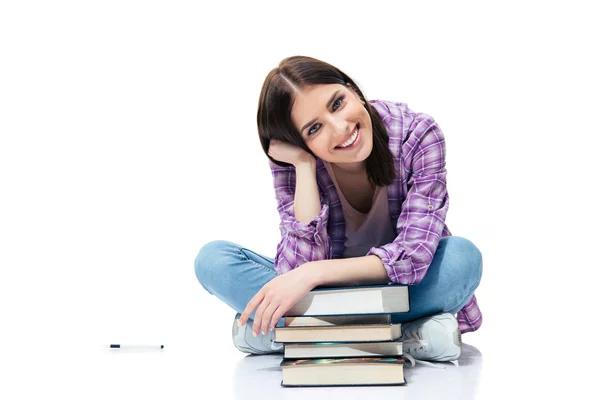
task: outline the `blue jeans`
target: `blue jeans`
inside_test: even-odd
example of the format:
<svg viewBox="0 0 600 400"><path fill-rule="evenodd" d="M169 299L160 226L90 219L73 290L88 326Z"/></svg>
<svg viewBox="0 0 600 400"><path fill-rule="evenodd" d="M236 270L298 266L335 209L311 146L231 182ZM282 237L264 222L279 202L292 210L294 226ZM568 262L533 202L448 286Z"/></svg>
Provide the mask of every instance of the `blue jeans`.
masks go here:
<svg viewBox="0 0 600 400"><path fill-rule="evenodd" d="M392 322L408 322L427 316L447 312L456 314L471 298L480 281L482 273L482 255L474 244L465 238L454 236L450 236L441 239L431 264L424 279L417 284L409 286L410 312L392 314ZM214 295L240 314L252 298L264 285L277 276L274 266L274 260L261 255L232 242L217 240L208 243L202 247L195 260L195 273L200 283L209 293ZM254 311L250 318L254 319Z"/></svg>

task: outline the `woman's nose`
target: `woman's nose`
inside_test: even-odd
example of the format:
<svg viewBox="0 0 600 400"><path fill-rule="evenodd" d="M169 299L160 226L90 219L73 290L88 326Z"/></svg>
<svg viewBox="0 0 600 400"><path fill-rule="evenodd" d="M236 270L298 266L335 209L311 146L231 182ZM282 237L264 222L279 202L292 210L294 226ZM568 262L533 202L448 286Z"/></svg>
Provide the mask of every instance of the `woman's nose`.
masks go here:
<svg viewBox="0 0 600 400"><path fill-rule="evenodd" d="M339 118L335 119L333 124L337 138L338 136L340 140L343 140L350 133L349 131L350 125L346 119L344 118Z"/></svg>

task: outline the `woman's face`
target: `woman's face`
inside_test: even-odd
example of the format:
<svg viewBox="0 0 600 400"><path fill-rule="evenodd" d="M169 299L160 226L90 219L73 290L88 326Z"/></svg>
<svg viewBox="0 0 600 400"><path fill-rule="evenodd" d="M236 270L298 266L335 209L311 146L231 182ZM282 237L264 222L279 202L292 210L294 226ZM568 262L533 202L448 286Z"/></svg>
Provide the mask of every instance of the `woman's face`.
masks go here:
<svg viewBox="0 0 600 400"><path fill-rule="evenodd" d="M348 171L357 172L366 169L364 161L372 151L373 141L372 124L370 116L358 96L350 87L337 84L310 86L297 93L292 108L291 120L300 133L307 146L318 158L336 165Z"/></svg>

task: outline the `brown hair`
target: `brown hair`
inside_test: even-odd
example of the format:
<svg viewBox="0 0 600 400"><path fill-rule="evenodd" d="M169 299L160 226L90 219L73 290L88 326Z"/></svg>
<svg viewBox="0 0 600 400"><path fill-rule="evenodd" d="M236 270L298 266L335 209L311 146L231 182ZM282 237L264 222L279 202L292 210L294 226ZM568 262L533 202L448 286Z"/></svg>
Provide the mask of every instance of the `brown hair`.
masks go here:
<svg viewBox="0 0 600 400"><path fill-rule="evenodd" d="M310 57L300 56L293 56L282 60L277 68L271 70L264 81L259 99L257 117L258 133L264 152L271 161L277 165L284 167L292 165L274 159L268 155L269 145L271 139L279 140L300 147L317 158L307 146L291 120L291 113L296 89L322 84L339 84L348 86L358 94L359 98L363 101L372 121L373 139L373 150L366 160L366 168L369 181L375 185L382 186L392 184L396 176L393 154L389 148L389 136L380 115L368 102L361 91L352 79L339 69L325 62Z"/></svg>

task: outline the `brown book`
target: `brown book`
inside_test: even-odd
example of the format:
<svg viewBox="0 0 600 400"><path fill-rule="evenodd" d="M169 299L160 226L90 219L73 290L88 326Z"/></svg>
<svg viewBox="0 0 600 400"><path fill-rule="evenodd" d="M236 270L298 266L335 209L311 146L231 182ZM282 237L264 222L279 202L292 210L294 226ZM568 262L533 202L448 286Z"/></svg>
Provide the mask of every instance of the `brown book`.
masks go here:
<svg viewBox="0 0 600 400"><path fill-rule="evenodd" d="M365 315L353 315L331 316L322 316L310 317L306 316L290 317L284 317L285 326L326 326L345 325L368 324L391 324L391 314L377 314L371 315L367 314Z"/></svg>
<svg viewBox="0 0 600 400"><path fill-rule="evenodd" d="M375 342L353 343L289 343L284 345L284 359L333 358L368 357L393 357L402 356L403 352L402 341L393 341L389 342Z"/></svg>
<svg viewBox="0 0 600 400"><path fill-rule="evenodd" d="M378 385L402 385L406 383L403 372L404 361L402 357L392 357L388 358L352 358L318 359L283 360L280 365L282 369L282 386L331 386Z"/></svg>
<svg viewBox="0 0 600 400"><path fill-rule="evenodd" d="M275 342L283 343L332 342L363 342L386 341L393 341L401 338L401 323L396 324L351 325L333 326L312 326L278 327L275 328Z"/></svg>

